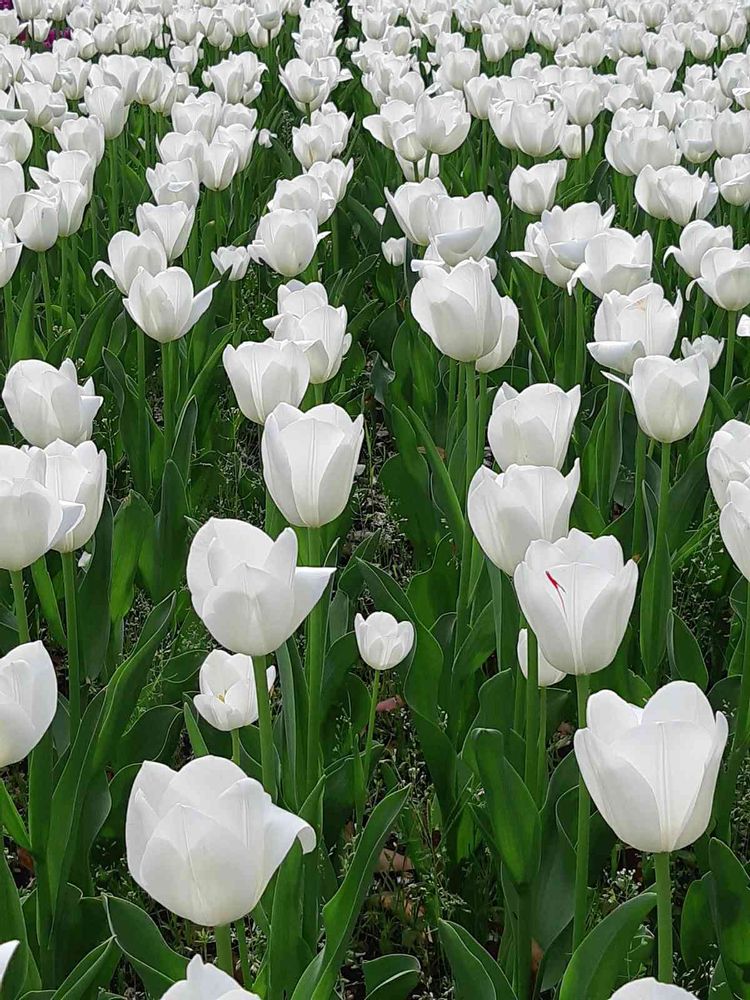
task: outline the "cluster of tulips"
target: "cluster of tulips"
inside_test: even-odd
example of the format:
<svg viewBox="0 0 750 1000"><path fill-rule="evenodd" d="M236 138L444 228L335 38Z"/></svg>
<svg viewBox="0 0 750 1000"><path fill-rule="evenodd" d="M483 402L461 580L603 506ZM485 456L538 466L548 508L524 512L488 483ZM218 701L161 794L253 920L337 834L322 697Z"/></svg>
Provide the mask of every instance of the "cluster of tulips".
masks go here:
<svg viewBox="0 0 750 1000"><path fill-rule="evenodd" d="M336 995L401 1000L413 994L487 1000L750 1000L750 422L750 224L750 4L737 0L16 0L0 7L0 836L0 993L9 1000L82 1000L136 996L185 1000L329 1000ZM388 926L373 945L363 927Z"/></svg>

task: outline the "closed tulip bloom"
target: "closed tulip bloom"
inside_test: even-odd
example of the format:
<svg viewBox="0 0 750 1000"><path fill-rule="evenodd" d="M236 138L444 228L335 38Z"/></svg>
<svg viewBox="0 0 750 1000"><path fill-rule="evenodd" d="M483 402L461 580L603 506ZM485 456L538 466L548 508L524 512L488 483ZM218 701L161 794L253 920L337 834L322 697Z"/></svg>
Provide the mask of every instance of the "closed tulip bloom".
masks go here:
<svg viewBox="0 0 750 1000"><path fill-rule="evenodd" d="M131 285L141 268L153 276L168 268L167 255L159 235L151 229L147 229L140 235L127 231L116 232L109 242L107 252L109 263L97 262L92 271L92 279L100 272L104 272L112 280L123 295L127 295Z"/></svg>
<svg viewBox="0 0 750 1000"><path fill-rule="evenodd" d="M1 397L14 426L30 444L43 448L59 438L75 446L91 437L94 419L103 401L102 397L94 394L94 384L91 378L79 387L75 363L66 358L58 369L44 361L30 359L17 362L7 372Z"/></svg>
<svg viewBox="0 0 750 1000"><path fill-rule="evenodd" d="M50 726L56 712L58 695L56 673L50 657L41 641L36 641L17 646L0 659L0 768L21 761L34 749ZM0 963L0 982L3 969Z"/></svg>
<svg viewBox="0 0 750 1000"><path fill-rule="evenodd" d="M672 443L682 439L692 432L700 419L710 387L710 367L704 354L699 353L684 359L676 360L666 357L654 355L638 359L634 362L632 375L628 384L607 372L605 376L624 386L631 395L640 428L648 436L662 443Z"/></svg>
<svg viewBox="0 0 750 1000"><path fill-rule="evenodd" d="M191 545L187 563L187 579L194 609L216 641L232 651L252 656L265 655L276 650L293 634L321 597L334 571L329 568L297 567L297 539L292 529L286 528L275 541L259 529L239 520L211 518L196 534Z"/></svg>
<svg viewBox="0 0 750 1000"><path fill-rule="evenodd" d="M322 190L328 193L334 200L335 204L339 204L345 197L348 185L352 178L354 169L354 164L352 160L345 162L339 159L333 159L328 162L319 161L311 165L305 173L309 176L315 178Z"/></svg>
<svg viewBox="0 0 750 1000"><path fill-rule="evenodd" d="M709 481L714 498L719 508L723 508L728 499L728 487L730 482L737 481L744 483L750 476L750 425L738 420L729 420L713 436L710 444L706 463Z"/></svg>
<svg viewBox="0 0 750 1000"><path fill-rule="evenodd" d="M282 402L267 419L261 443L264 480L272 498L290 524L309 527L320 527L336 519L346 507L351 491L364 435L362 414L353 421L342 407L332 404L317 405L305 413Z"/></svg>
<svg viewBox="0 0 750 1000"><path fill-rule="evenodd" d="M347 312L344 306L336 308L326 303L307 310L298 318L289 313L284 314L274 327L273 336L275 341L293 341L302 351L306 357L309 365L309 379L311 384L321 384L328 381L338 373L344 356L351 346L352 338L346 331L347 321Z"/></svg>
<svg viewBox="0 0 750 1000"><path fill-rule="evenodd" d="M727 722L722 712L715 715L704 693L693 682L675 681L660 688L641 709L624 701L611 690L595 692L587 701L586 726L575 733L574 742L576 758L587 788L603 818L622 842L643 852L664 853L685 848L704 834L710 822L714 791L728 732Z"/></svg>
<svg viewBox="0 0 750 1000"><path fill-rule="evenodd" d="M578 280L596 296L602 298L607 292L616 291L627 294L650 280L653 258L653 247L650 233L646 231L635 237L625 230L611 229L592 238L586 246L583 263L576 269L568 285L569 293Z"/></svg>
<svg viewBox="0 0 750 1000"><path fill-rule="evenodd" d="M200 176L197 164L191 158L179 161L174 161L164 164L158 163L152 168L146 168L146 179L152 194L155 204L160 205L170 204L176 201L183 201L188 207L195 208L198 202L200 193Z"/></svg>
<svg viewBox="0 0 750 1000"><path fill-rule="evenodd" d="M360 656L365 663L374 670L389 670L401 663L411 652L415 637L415 629L410 621L399 622L392 614L385 612L374 612L365 618L359 613L355 616L354 627L357 644Z"/></svg>
<svg viewBox="0 0 750 1000"><path fill-rule="evenodd" d="M46 194L40 191L31 191L14 199L10 209L16 237L29 249L36 252L43 252L50 249L59 237L59 196L57 192Z"/></svg>
<svg viewBox="0 0 750 1000"><path fill-rule="evenodd" d="M479 260L485 257L498 238L501 225L501 212L494 198L485 196L480 192L475 192L465 198L445 196L437 196L429 201L427 207L427 226L431 245L442 260L449 266L453 266L468 258Z"/></svg>
<svg viewBox="0 0 750 1000"><path fill-rule="evenodd" d="M697 1000L696 995L675 985L661 983L652 978L645 978L627 984L616 991L609 1000Z"/></svg>
<svg viewBox="0 0 750 1000"><path fill-rule="evenodd" d="M714 175L720 195L728 204L743 207L750 205L750 153L739 153L727 158L717 159L714 168Z"/></svg>
<svg viewBox="0 0 750 1000"><path fill-rule="evenodd" d="M743 481L733 480L726 485L726 499L721 510L719 525L723 542L731 558L746 580L750 580L750 478Z"/></svg>
<svg viewBox="0 0 750 1000"><path fill-rule="evenodd" d="M123 300L123 304L136 325L151 338L162 344L182 338L209 308L216 283L211 284L196 295L189 275L183 268L171 267L153 276L141 268L131 284L128 297Z"/></svg>
<svg viewBox="0 0 750 1000"><path fill-rule="evenodd" d="M415 107L415 124L417 138L427 151L441 156L447 155L459 148L467 137L471 123L471 117L466 109L464 98L453 91L447 93L433 96L424 93L418 100Z"/></svg>
<svg viewBox="0 0 750 1000"><path fill-rule="evenodd" d="M231 654L217 648L209 654L201 666L199 673L199 683L200 693L193 698L196 711L214 728L224 733L250 725L258 720L259 712L252 657L242 654ZM271 692L276 676L276 668L272 665L266 669L267 690Z"/></svg>
<svg viewBox="0 0 750 1000"><path fill-rule="evenodd" d="M714 369L718 364L722 355L724 347L724 340L715 338L709 335L698 336L693 342L686 338L682 338L681 345L681 352L683 359L698 354L702 354L706 359L710 369Z"/></svg>
<svg viewBox="0 0 750 1000"><path fill-rule="evenodd" d="M263 324L272 334L277 329L285 317L300 319L315 309L329 304L325 286L319 282L304 283L294 279L284 284L279 285L277 289L277 302L278 314L263 320Z"/></svg>
<svg viewBox="0 0 750 1000"><path fill-rule="evenodd" d="M234 978L213 965L203 962L200 955L195 954L188 964L185 979L173 984L163 995L161 1000L259 1000L258 996L240 988Z"/></svg>
<svg viewBox="0 0 750 1000"><path fill-rule="evenodd" d="M55 137L61 149L65 151L78 150L86 152L98 166L104 156L105 140L104 129L99 119L81 116L77 118L66 120L55 131Z"/></svg>
<svg viewBox="0 0 750 1000"><path fill-rule="evenodd" d="M0 218L7 218L10 214L10 206L14 198L23 195L25 188L25 180L23 168L16 160L5 163L0 163Z"/></svg>
<svg viewBox="0 0 750 1000"><path fill-rule="evenodd" d="M728 311L738 311L744 309L750 302L750 245L746 245L741 249L736 251L730 248L718 247L707 250L702 259L700 276L696 280L698 285L715 304Z"/></svg>
<svg viewBox="0 0 750 1000"><path fill-rule="evenodd" d="M649 283L636 289L626 296L614 290L603 297L596 313L594 325L594 342L588 345L588 350L596 362L604 367L629 375L637 358L653 355L670 355L676 342L682 309L682 299L678 290L674 305L665 298L664 291L660 285Z"/></svg>
<svg viewBox="0 0 750 1000"><path fill-rule="evenodd" d="M314 212L318 225L324 224L331 216L336 206L335 198L327 189L321 186L314 176L306 174L300 174L290 180L282 179L277 181L273 197L268 206L269 211L274 211L278 209L304 210Z"/></svg>
<svg viewBox="0 0 750 1000"><path fill-rule="evenodd" d="M314 257L318 244L328 233L319 233L315 213L308 210L296 210L280 208L265 214L259 221L255 238L248 248L253 260L261 261L278 273L286 277L295 277L306 269Z"/></svg>
<svg viewBox="0 0 750 1000"><path fill-rule="evenodd" d="M495 460L502 470L507 470L512 465L526 466L531 465L561 468L565 460L574 424L580 405L580 386L575 386L566 392L554 384L534 383L520 393L504 382L496 393L488 428L488 440Z"/></svg>
<svg viewBox="0 0 750 1000"><path fill-rule="evenodd" d="M85 441L76 446L57 439L44 448L45 462L44 485L59 501L82 505L83 515L77 525L55 541L53 550L63 553L72 552L84 546L94 534L102 512L106 489L107 457L104 451L98 451L93 441Z"/></svg>
<svg viewBox="0 0 750 1000"><path fill-rule="evenodd" d="M472 479L468 489L467 512L471 527L483 551L493 564L511 576L524 557L530 543L539 538L554 541L568 534L570 514L580 481L580 462L576 459L572 471L565 477L555 468L549 467L512 465L503 473L497 474L482 465Z"/></svg>
<svg viewBox="0 0 750 1000"><path fill-rule="evenodd" d="M538 682L539 687L548 687L560 683L567 676L563 671L559 671L548 662L540 650L537 650ZM528 631L525 627L519 630L517 644L517 655L521 671L524 677L528 677Z"/></svg>
<svg viewBox="0 0 750 1000"><path fill-rule="evenodd" d="M519 325L519 315L517 307L509 296L500 297L501 318L499 339L493 349L487 354L477 359L475 363L475 370L481 373L488 373L497 370L507 363L517 344Z"/></svg>
<svg viewBox="0 0 750 1000"><path fill-rule="evenodd" d="M37 449L30 452L0 445L0 523L3 529L0 535L0 568L12 571L24 569L62 541L68 533L78 525L85 513L82 504L60 501L45 485L45 454Z"/></svg>
<svg viewBox="0 0 750 1000"><path fill-rule="evenodd" d="M405 182L393 194L386 188L385 193L386 199L400 228L409 241L419 246L427 246L430 241L428 214L430 204L435 196L446 196L447 192L440 178L426 178L419 182Z"/></svg>
<svg viewBox="0 0 750 1000"><path fill-rule="evenodd" d="M135 779L128 803L125 833L128 868L137 884L162 905L177 915L200 925L219 926L241 919L257 905L274 873L298 839L305 854L315 847L315 833L309 825L294 814L276 806L258 781L247 777L242 769L231 761L209 755L195 759L176 772L163 764L145 761Z"/></svg>
<svg viewBox="0 0 750 1000"><path fill-rule="evenodd" d="M0 288L4 288L12 278L19 263L23 248L23 244L17 239L12 221L8 219L0 219Z"/></svg>
<svg viewBox="0 0 750 1000"><path fill-rule="evenodd" d="M629 125L621 130L613 128L608 134L604 149L606 158L616 171L626 176L637 176L648 165L657 170L661 167L678 164L681 156L674 134L664 125Z"/></svg>
<svg viewBox="0 0 750 1000"><path fill-rule="evenodd" d="M672 246L665 251L664 259L673 256L680 268L690 277L695 279L701 275L701 263L708 250L715 247L732 248L732 227L716 227L704 220L697 220L688 224L681 232L678 247Z"/></svg>
<svg viewBox="0 0 750 1000"><path fill-rule="evenodd" d="M509 179L509 193L514 205L522 211L531 215L540 215L545 211L551 209L555 200L558 183L565 178L567 163L563 160L555 160L544 163L537 164L527 169L519 165L514 168Z"/></svg>
<svg viewBox="0 0 750 1000"><path fill-rule="evenodd" d="M656 219L669 220L683 226L692 220L705 218L713 208L718 198L718 188L707 173L691 172L680 166L668 166L655 170L647 164L638 176L635 185L635 197L642 209Z"/></svg>
<svg viewBox="0 0 750 1000"><path fill-rule="evenodd" d="M612 535L594 539L574 528L566 537L554 542L536 540L529 545L524 559L515 570L514 582L520 605L529 626L537 637L541 651L551 665L567 674L580 675L593 673L603 669L612 662L622 641L635 598L638 574L634 560L624 563L621 545Z"/></svg>
<svg viewBox="0 0 750 1000"><path fill-rule="evenodd" d="M128 117L130 105L125 103L122 90L115 86L102 85L88 88L85 95L85 103L88 114L97 118L103 126L106 140L111 140L118 137L123 131Z"/></svg>
<svg viewBox="0 0 750 1000"><path fill-rule="evenodd" d="M396 267L402 266L406 258L407 250L407 240L405 236L400 238L391 238L381 243L381 251L384 258L389 265Z"/></svg>
<svg viewBox="0 0 750 1000"><path fill-rule="evenodd" d="M510 111L510 130L516 147L528 155L536 157L547 156L559 148L566 123L566 114L564 108L551 109L547 101L537 101L531 104L514 103Z"/></svg>
<svg viewBox="0 0 750 1000"><path fill-rule="evenodd" d="M301 403L310 381L310 365L304 351L295 343L289 340L279 341L271 338L263 342L243 342L237 349L228 344L223 353L223 363L237 400L238 405L244 416L256 423L263 425L268 416L281 401L297 407Z"/></svg>
<svg viewBox="0 0 750 1000"><path fill-rule="evenodd" d="M143 203L136 206L136 221L141 235L148 231L154 232L158 237L170 262L180 257L187 245L195 219L195 209L187 206L184 202L179 201L171 204L159 205Z"/></svg>
<svg viewBox="0 0 750 1000"><path fill-rule="evenodd" d="M233 282L242 280L245 276L251 259L247 247L241 246L225 246L211 252L211 258L215 268L220 275L229 272L228 281Z"/></svg>
<svg viewBox="0 0 750 1000"><path fill-rule="evenodd" d="M750 110L742 110L735 112L727 109L718 113L712 122L712 137L716 151L720 157L731 157L735 155L750 152Z"/></svg>
<svg viewBox="0 0 750 1000"><path fill-rule="evenodd" d="M310 168L314 162L328 162L334 157L336 143L333 130L324 122L314 126L307 123L292 129L292 150L295 157L304 170Z"/></svg>
<svg viewBox="0 0 750 1000"><path fill-rule="evenodd" d="M490 266L486 260L478 261L467 259L447 271L433 264L425 264L420 273L420 279L412 290L411 306L414 317L440 351L457 361L475 361L491 352L497 344L502 330L503 312L501 298L492 281Z"/></svg>

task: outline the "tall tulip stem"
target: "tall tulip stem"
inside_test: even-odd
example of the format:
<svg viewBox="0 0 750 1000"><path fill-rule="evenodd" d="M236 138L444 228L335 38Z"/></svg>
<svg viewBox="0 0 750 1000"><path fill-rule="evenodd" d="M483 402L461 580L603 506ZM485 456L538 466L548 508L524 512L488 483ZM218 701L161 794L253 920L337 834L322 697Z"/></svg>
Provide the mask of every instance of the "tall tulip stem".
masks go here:
<svg viewBox="0 0 750 1000"><path fill-rule="evenodd" d="M230 731L232 750L232 756L231 758L234 764L241 767L241 745L239 729L234 729Z"/></svg>
<svg viewBox="0 0 750 1000"><path fill-rule="evenodd" d="M517 933L516 960L517 993L519 1000L528 1000L531 992L532 931L531 924L532 911L530 890L528 886L518 890L518 918L516 926Z"/></svg>
<svg viewBox="0 0 750 1000"><path fill-rule="evenodd" d="M326 618L327 612L325 596L313 609L307 619L306 672L308 687L307 773L307 792L311 792L316 785L319 775L320 751L320 709L323 663L325 651ZM308 553L307 566L316 566L320 564L321 556L320 535L318 529L308 528L307 533Z"/></svg>
<svg viewBox="0 0 750 1000"><path fill-rule="evenodd" d="M215 927L215 936L217 955L217 963L220 969L232 977L234 976L234 962L232 953L231 928L229 924Z"/></svg>
<svg viewBox="0 0 750 1000"><path fill-rule="evenodd" d="M732 383L737 323L737 312L730 310L727 314L727 339L725 355L725 363L723 387L723 395L726 398Z"/></svg>
<svg viewBox="0 0 750 1000"><path fill-rule="evenodd" d="M172 353L173 343L161 343L163 402L164 460L170 458L174 443L175 414L174 409L175 404L173 378L173 358Z"/></svg>
<svg viewBox="0 0 750 1000"><path fill-rule="evenodd" d="M258 710L258 720L260 735L261 759L263 785L267 793L275 800L276 796L275 768L274 751L270 697L266 676L266 656L256 656L252 658Z"/></svg>
<svg viewBox="0 0 750 1000"><path fill-rule="evenodd" d="M643 486L645 478L645 474L647 447L647 437L641 429L637 427L636 434L635 473L634 486L632 547L631 555L635 557L642 554L644 542L643 530L644 526L644 507Z"/></svg>
<svg viewBox="0 0 750 1000"><path fill-rule="evenodd" d="M29 630L24 588L23 575L22 571L10 571L11 580L14 602L14 606L19 642L21 644L30 642L30 634Z"/></svg>
<svg viewBox="0 0 750 1000"><path fill-rule="evenodd" d="M373 738L377 707L379 699L380 685L380 671L375 670L372 686L365 749L365 787L369 781L371 766L371 761Z"/></svg>
<svg viewBox="0 0 750 1000"><path fill-rule="evenodd" d="M77 595L75 555L71 552L66 552L61 555L62 562L66 619L66 631L68 655L68 663L69 713L71 741L73 740L80 724L82 702L81 693L80 651L78 634Z"/></svg>
<svg viewBox="0 0 750 1000"><path fill-rule="evenodd" d="M539 698L538 669L538 645L536 637L531 628L527 628L527 653L525 758L524 781L534 801L538 801L539 753L539 713L540 709Z"/></svg>
<svg viewBox="0 0 750 1000"><path fill-rule="evenodd" d="M252 980L246 931L245 920L241 919L235 923L235 932L237 938L241 972L243 985L248 991L252 984Z"/></svg>
<svg viewBox="0 0 750 1000"><path fill-rule="evenodd" d="M660 982L670 985L673 981L673 938L670 863L670 853L659 853L654 855L654 861L656 877L658 937L658 978Z"/></svg>
<svg viewBox="0 0 750 1000"><path fill-rule="evenodd" d="M576 857L575 897L573 940L573 950L578 947L585 935L587 909L590 826L590 798L582 775L579 775ZM586 723L586 707L589 690L589 675L576 675L576 681L578 716L578 727L583 727Z"/></svg>
<svg viewBox="0 0 750 1000"><path fill-rule="evenodd" d="M3 346L3 359L9 367L13 351L15 336L15 316L11 284L9 280L3 288L4 320L4 326L5 342Z"/></svg>
<svg viewBox="0 0 750 1000"><path fill-rule="evenodd" d="M477 435L476 430L477 419L476 372L473 362L469 362L464 365L465 375L465 401L466 423L465 453L466 455L464 496L467 497L470 482L477 469L476 446ZM455 649L459 649L468 629L469 604L471 577L471 563L473 535L469 525L467 515L463 534L456 627L457 631Z"/></svg>
<svg viewBox="0 0 750 1000"><path fill-rule="evenodd" d="M45 324L46 342L47 349L51 346L53 338L53 329L51 307L52 303L52 299L46 251L40 251L38 254L42 283L44 306Z"/></svg>
<svg viewBox="0 0 750 1000"><path fill-rule="evenodd" d="M659 491L659 503L657 521L657 533L656 538L658 539L666 533L668 524L670 479L671 463L671 444L662 442L661 449L660 486Z"/></svg>

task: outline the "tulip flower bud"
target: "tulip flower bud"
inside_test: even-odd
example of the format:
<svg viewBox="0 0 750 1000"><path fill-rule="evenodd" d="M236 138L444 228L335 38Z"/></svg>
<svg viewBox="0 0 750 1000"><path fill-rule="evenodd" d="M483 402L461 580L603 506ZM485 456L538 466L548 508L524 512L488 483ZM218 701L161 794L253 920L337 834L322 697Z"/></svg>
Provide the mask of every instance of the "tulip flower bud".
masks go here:
<svg viewBox="0 0 750 1000"><path fill-rule="evenodd" d="M712 437L707 458L707 469L709 481L714 498L719 508L723 508L728 499L728 487L730 482L737 481L744 483L750 476L750 425L737 420L729 420Z"/></svg>
<svg viewBox="0 0 750 1000"><path fill-rule="evenodd" d="M428 218L428 209L433 197L448 194L440 178L427 178L419 182L405 182L393 194L386 188L385 197L400 228L409 241L417 245L426 247L430 241Z"/></svg>
<svg viewBox="0 0 750 1000"><path fill-rule="evenodd" d="M56 712L58 695L56 673L50 657L41 641L36 641L17 646L0 659L0 768L21 761L34 749L50 726ZM3 970L0 961L0 982Z"/></svg>
<svg viewBox="0 0 750 1000"><path fill-rule="evenodd" d="M697 1000L696 995L675 985L661 983L652 978L646 978L629 983L617 990L609 1000Z"/></svg>
<svg viewBox="0 0 750 1000"><path fill-rule="evenodd" d="M16 237L29 249L36 252L48 251L57 241L59 234L59 192L44 193L40 191L31 191L14 198L10 208L11 218L14 224Z"/></svg>
<svg viewBox="0 0 750 1000"><path fill-rule="evenodd" d="M194 295L193 284L187 272L180 267L171 267L153 276L141 268L130 286L128 297L123 300L124 306L138 327L151 338L163 344L183 337L209 308L216 282Z"/></svg>
<svg viewBox="0 0 750 1000"><path fill-rule="evenodd" d="M62 541L81 521L85 512L81 504L59 500L45 485L45 453L37 448L29 451L0 445L0 526L0 568L12 571L24 569Z"/></svg>
<svg viewBox="0 0 750 1000"><path fill-rule="evenodd" d="M414 626L408 621L398 622L394 616L386 612L375 612L365 618L359 613L355 616L354 627L359 654L363 661L374 670L390 670L406 659L413 647L415 636Z"/></svg>
<svg viewBox="0 0 750 1000"><path fill-rule="evenodd" d="M161 1000L261 1000L257 995L240 988L234 978L215 966L203 962L200 955L195 954L188 964L186 972L186 978L175 983L163 994Z"/></svg>
<svg viewBox="0 0 750 1000"><path fill-rule="evenodd" d="M575 386L566 392L554 384L534 383L520 393L504 382L495 394L492 413L488 427L488 440L495 460L503 471L514 465L524 466L535 465L562 469L580 404L580 386Z"/></svg>
<svg viewBox="0 0 750 1000"><path fill-rule="evenodd" d="M252 657L241 654L230 654L222 650L217 649L212 651L204 661L199 672L200 693L193 698L196 710L214 728L224 733L250 725L258 720L259 712ZM267 690L271 692L276 676L276 668L272 665L266 669Z"/></svg>
<svg viewBox="0 0 750 1000"><path fill-rule="evenodd" d="M588 290L601 299L607 292L616 291L627 294L649 281L652 268L653 248L651 234L647 231L635 237L625 230L610 229L592 238L586 245L583 262L575 271L567 285L570 293L576 282L581 281Z"/></svg>
<svg viewBox="0 0 750 1000"><path fill-rule="evenodd" d="M406 258L407 250L407 240L405 236L400 238L391 238L381 243L381 251L384 258L388 264L395 267L399 267L403 265Z"/></svg>
<svg viewBox="0 0 750 1000"><path fill-rule="evenodd" d="M284 402L296 407L301 403L310 381L310 366L304 350L291 340L279 341L271 338L261 343L244 341L237 349L228 344L223 353L223 363L242 414L255 423L264 424L268 416L280 402Z"/></svg>
<svg viewBox="0 0 750 1000"><path fill-rule="evenodd" d="M728 204L743 207L750 205L750 153L742 153L734 154L729 158L717 159L714 168L714 175L720 195Z"/></svg>
<svg viewBox="0 0 750 1000"><path fill-rule="evenodd" d="M681 355L685 358L698 354L702 354L706 359L711 370L717 366L723 352L724 344L724 340L715 338L709 335L703 335L691 341L687 338L682 338L681 345Z"/></svg>
<svg viewBox="0 0 750 1000"><path fill-rule="evenodd" d="M624 386L631 395L640 428L648 436L662 443L672 443L685 437L693 431L702 413L710 387L710 369L705 354L699 353L680 360L655 355L635 360L633 367L633 373L628 383L606 372L606 377Z"/></svg>
<svg viewBox="0 0 750 1000"><path fill-rule="evenodd" d="M467 259L449 269L427 263L422 267L419 280L412 290L411 301L412 313L422 329L441 352L457 361L474 362L492 352L501 336L503 321L503 309L500 295L492 281L490 266L487 260L478 261Z"/></svg>
<svg viewBox="0 0 750 1000"><path fill-rule="evenodd" d="M161 905L181 917L201 925L216 926L239 920L256 907L268 884L297 839L306 854L315 847L315 832L304 820L274 804L259 782L246 776L243 770L231 761L210 755L195 759L176 772L163 764L145 761L135 779L128 803L125 834L128 867L135 881Z"/></svg>
<svg viewBox="0 0 750 1000"><path fill-rule="evenodd" d="M501 214L499 206L493 197L487 197L480 192L475 192L465 198L445 196L436 196L427 203L427 229L431 246L446 265L453 267L465 259L481 260L485 258L499 237L501 225Z"/></svg>
<svg viewBox="0 0 750 1000"><path fill-rule="evenodd" d="M538 680L539 687L548 687L560 683L567 675L553 667L544 657L541 650L537 650ZM521 671L524 677L528 678L528 631L525 627L519 630L517 644L517 655Z"/></svg>
<svg viewBox="0 0 750 1000"><path fill-rule="evenodd" d="M676 681L659 688L642 709L627 703L611 690L595 692L587 702L586 727L578 729L574 738L575 755L585 784L601 815L622 842L642 852L664 853L685 848L704 834L710 821L715 786L728 733L727 721L722 713L714 714L709 701L695 683Z"/></svg>
<svg viewBox="0 0 750 1000"><path fill-rule="evenodd" d="M219 248L211 253L211 258L215 268L220 275L229 272L229 282L241 281L245 277L250 261L250 255L247 247L228 246Z"/></svg>
<svg viewBox="0 0 750 1000"><path fill-rule="evenodd" d="M82 387L78 385L75 363L66 358L58 369L48 363L34 359L18 361L8 371L2 393L2 398L14 426L30 444L43 448L59 438L75 446L91 437L94 419L103 401L102 397L94 395L93 379L88 379Z"/></svg>
<svg viewBox="0 0 750 1000"><path fill-rule="evenodd" d="M267 419L261 443L264 479L271 496L289 523L299 526L320 527L334 520L343 512L349 499L364 435L362 414L353 421L342 407L332 404L315 406L305 413L282 402Z"/></svg>
<svg viewBox="0 0 750 1000"><path fill-rule="evenodd" d="M503 473L497 474L482 465L472 479L468 489L467 512L471 527L483 551L493 564L511 576L524 557L531 542L540 539L554 541L568 534L570 514L580 482L580 466L577 458L572 470L566 477L555 468L549 467L512 465Z"/></svg>
<svg viewBox="0 0 750 1000"><path fill-rule="evenodd" d="M59 552L72 552L84 546L93 536L100 518L105 496L106 486L107 458L106 453L98 450L92 441L86 441L76 446L57 439L43 449L46 458L44 485L60 501L82 505L83 516L76 526L56 541L52 547Z"/></svg>
<svg viewBox="0 0 750 1000"><path fill-rule="evenodd" d="M255 238L248 248L252 259L265 264L286 277L294 277L302 273L312 261L318 244L329 232L319 233L315 213L308 210L298 210L279 208L264 215L259 221Z"/></svg>
<svg viewBox="0 0 750 1000"><path fill-rule="evenodd" d="M625 564L620 543L612 536L601 536L595 539L573 528L568 536L555 542L536 540L529 545L524 559L515 570L514 581L520 606L546 660L557 669L573 675L589 674L602 670L612 662L622 641L635 598L638 574L637 567L632 559Z"/></svg>
<svg viewBox="0 0 750 1000"><path fill-rule="evenodd" d="M297 568L297 540L292 528L284 529L275 542L259 529L238 520L211 518L195 535L188 555L187 578L194 609L216 641L232 651L252 656L265 655L278 649L296 630L321 597L334 571L329 568Z"/></svg>
<svg viewBox="0 0 750 1000"><path fill-rule="evenodd" d="M716 247L707 250L701 260L700 276L696 280L698 285L713 302L721 308L734 312L744 309L750 302L750 245L746 245L741 249L736 251L730 248ZM689 293L693 283L688 288Z"/></svg>
<svg viewBox="0 0 750 1000"><path fill-rule="evenodd" d="M636 289L628 295L613 291L604 295L596 313L594 327L594 342L588 345L589 353L599 365L630 375L636 358L654 355L670 355L676 341L682 309L682 299L678 290L674 305L666 299L662 287L652 282Z"/></svg>
<svg viewBox="0 0 750 1000"><path fill-rule="evenodd" d="M554 160L544 163L537 164L528 169L516 165L509 178L509 193L514 205L524 212L531 215L539 215L553 207L558 183L566 176L567 164L564 160Z"/></svg>

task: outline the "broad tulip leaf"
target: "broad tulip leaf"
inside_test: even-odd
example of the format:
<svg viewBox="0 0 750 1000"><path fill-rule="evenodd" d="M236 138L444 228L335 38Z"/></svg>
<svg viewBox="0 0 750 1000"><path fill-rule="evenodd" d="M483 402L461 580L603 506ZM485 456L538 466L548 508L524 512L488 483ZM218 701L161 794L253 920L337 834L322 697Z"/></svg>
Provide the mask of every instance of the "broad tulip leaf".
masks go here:
<svg viewBox="0 0 750 1000"><path fill-rule="evenodd" d="M132 902L110 896L104 896L104 902L111 931L119 948L138 974L149 994L158 998L174 983L185 978L187 960L168 947L156 925L146 913Z"/></svg>
<svg viewBox="0 0 750 1000"><path fill-rule="evenodd" d="M47 567L47 557L43 556L32 564L30 568L34 585L43 615L49 626L50 630L56 641L65 647L65 632L54 586Z"/></svg>
<svg viewBox="0 0 750 1000"><path fill-rule="evenodd" d="M79 585L78 603L79 617L79 643L82 662L88 678L98 678L105 663L110 633L110 592L112 561L113 521L110 502L106 500L94 537L94 554Z"/></svg>
<svg viewBox="0 0 750 1000"><path fill-rule="evenodd" d="M367 1000L405 1000L418 984L421 968L418 959L414 956L406 954L389 954L363 963L366 995Z"/></svg>
<svg viewBox="0 0 750 1000"><path fill-rule="evenodd" d="M609 1000L622 973L631 943L640 925L656 904L656 893L644 893L623 903L599 923L586 937L574 953L563 977L559 1000Z"/></svg>
<svg viewBox="0 0 750 1000"><path fill-rule="evenodd" d="M10 361L12 365L21 360L40 357L40 351L36 341L34 329L34 310L37 294L37 282L35 274L28 286L14 331Z"/></svg>
<svg viewBox="0 0 750 1000"><path fill-rule="evenodd" d="M667 652L673 680L690 681L698 685L703 691L707 690L709 679L708 674L700 647L692 632L682 619L674 612L670 612L667 636Z"/></svg>
<svg viewBox="0 0 750 1000"><path fill-rule="evenodd" d="M644 575L641 593L640 608L640 648L641 656L649 678L656 677L658 669L664 657L667 645L667 632L673 597L672 574L667 539L663 535L658 538Z"/></svg>
<svg viewBox="0 0 750 1000"><path fill-rule="evenodd" d="M112 937L97 947L80 961L58 989L54 992L53 1000L83 1000L92 990L106 986L110 981L121 956L120 950Z"/></svg>
<svg viewBox="0 0 750 1000"><path fill-rule="evenodd" d="M16 950L2 984L2 992L3 1000L14 1000L20 993L26 979L29 960L29 953L25 923L18 891L6 859L4 851L0 851L0 941L17 940L21 942Z"/></svg>
<svg viewBox="0 0 750 1000"><path fill-rule="evenodd" d="M516 1000L516 997L501 968L488 952L460 925L441 919L438 923L440 940L448 958L454 979L457 1000Z"/></svg>
<svg viewBox="0 0 750 1000"><path fill-rule="evenodd" d="M735 997L739 1000L750 1000L750 917L750 878L739 860L723 842L715 838L710 842L709 853L712 877L713 912L718 934L720 952L727 981Z"/></svg>
<svg viewBox="0 0 750 1000"><path fill-rule="evenodd" d="M110 615L113 622L123 619L132 606L134 582L142 546L153 523L154 516L149 506L140 494L131 491L119 507L114 520L112 576L110 602Z"/></svg>

